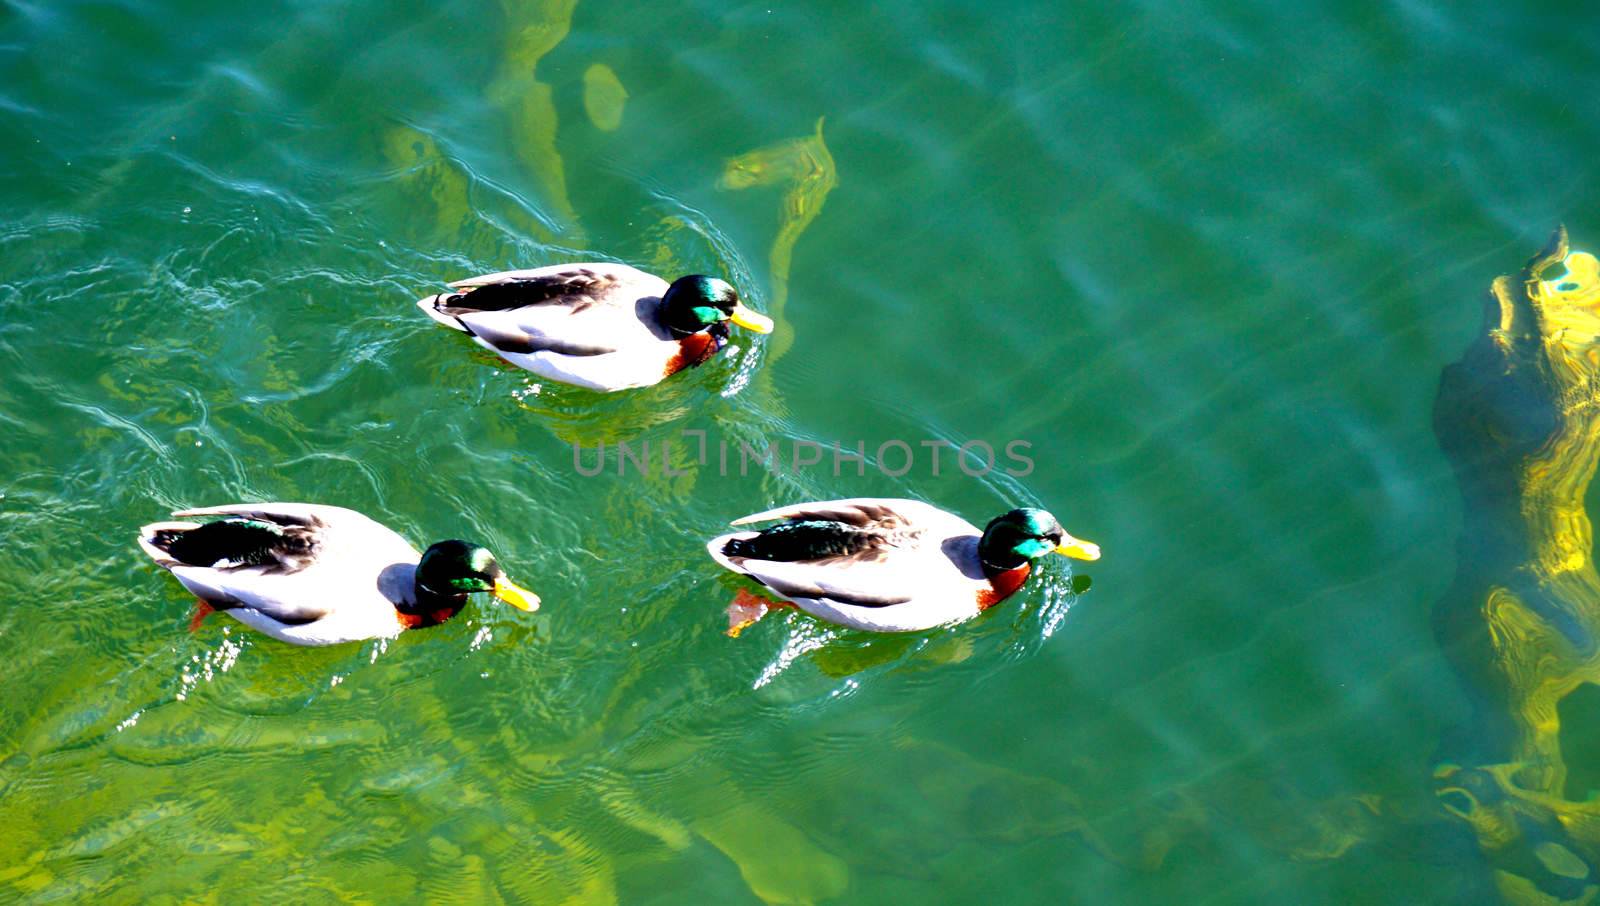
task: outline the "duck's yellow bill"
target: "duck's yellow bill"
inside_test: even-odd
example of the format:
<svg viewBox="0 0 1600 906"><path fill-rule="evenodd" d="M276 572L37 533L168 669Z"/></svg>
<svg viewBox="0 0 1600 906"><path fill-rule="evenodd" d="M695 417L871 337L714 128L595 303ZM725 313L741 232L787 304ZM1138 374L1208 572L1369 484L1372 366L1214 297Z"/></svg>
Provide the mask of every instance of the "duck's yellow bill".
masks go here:
<svg viewBox="0 0 1600 906"><path fill-rule="evenodd" d="M496 598L512 606L525 611L536 611L540 605L540 600L538 596L518 586L504 577L498 577L491 592Z"/></svg>
<svg viewBox="0 0 1600 906"><path fill-rule="evenodd" d="M1055 552L1075 559L1087 561L1094 561L1100 559L1101 551L1099 545L1080 539L1076 539L1069 535L1055 550Z"/></svg>
<svg viewBox="0 0 1600 906"><path fill-rule="evenodd" d="M730 317L733 323L746 329L762 334L767 334L772 332L774 328L774 322L766 316L752 310L740 303L736 303Z"/></svg>

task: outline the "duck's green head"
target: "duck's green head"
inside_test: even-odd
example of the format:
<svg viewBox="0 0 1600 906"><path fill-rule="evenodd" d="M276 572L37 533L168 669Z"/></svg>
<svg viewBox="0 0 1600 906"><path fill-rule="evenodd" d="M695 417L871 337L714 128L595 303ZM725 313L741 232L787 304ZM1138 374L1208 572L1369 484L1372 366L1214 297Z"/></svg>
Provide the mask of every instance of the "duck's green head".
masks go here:
<svg viewBox="0 0 1600 906"><path fill-rule="evenodd" d="M489 592L500 600L525 611L537 610L539 597L508 580L493 554L483 547L460 540L447 540L432 545L424 553L417 567L416 583L422 591L441 597L456 597L478 592Z"/></svg>
<svg viewBox="0 0 1600 906"><path fill-rule="evenodd" d="M1003 571L1016 568L1052 552L1078 559L1091 561L1099 558L1100 552L1098 545L1075 538L1066 532L1049 512L1036 508L1018 508L997 517L988 524L979 543L979 556L987 569Z"/></svg>
<svg viewBox="0 0 1600 906"><path fill-rule="evenodd" d="M725 281L705 275L690 275L679 278L671 284L661 300L662 323L679 339L701 332L727 321L758 333L770 333L773 329L773 322L765 316L755 312L742 304L735 289Z"/></svg>

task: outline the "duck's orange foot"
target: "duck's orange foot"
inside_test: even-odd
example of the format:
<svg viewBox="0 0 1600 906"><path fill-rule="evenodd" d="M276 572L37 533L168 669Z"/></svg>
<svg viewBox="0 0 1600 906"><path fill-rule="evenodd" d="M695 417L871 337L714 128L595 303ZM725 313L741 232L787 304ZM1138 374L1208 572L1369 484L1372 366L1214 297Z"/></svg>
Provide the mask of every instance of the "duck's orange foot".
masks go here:
<svg viewBox="0 0 1600 906"><path fill-rule="evenodd" d="M205 601L197 598L195 609L188 626L188 631L192 633L198 630L201 626L206 617L215 612L215 608Z"/></svg>
<svg viewBox="0 0 1600 906"><path fill-rule="evenodd" d="M770 610L792 605L787 602L773 601L745 590L741 588L726 609L729 622L727 635L732 638L737 638L744 629L760 620Z"/></svg>

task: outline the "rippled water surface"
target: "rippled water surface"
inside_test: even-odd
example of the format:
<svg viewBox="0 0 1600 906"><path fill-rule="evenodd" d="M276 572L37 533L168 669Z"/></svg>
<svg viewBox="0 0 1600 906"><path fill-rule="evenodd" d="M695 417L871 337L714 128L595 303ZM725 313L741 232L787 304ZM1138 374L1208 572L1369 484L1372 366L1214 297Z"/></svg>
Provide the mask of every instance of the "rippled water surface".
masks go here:
<svg viewBox="0 0 1600 906"><path fill-rule="evenodd" d="M1439 373L1473 337L1487 281L1515 269L1564 221L1578 246L1599 247L1600 14L1566 3L624 3L613 0L453 3L7 2L0 6L0 551L0 899L10 901L700 903L1496 902L1491 866L1470 835L1440 812L1431 781L1441 736L1473 703L1435 645L1428 610L1452 577L1461 504L1429 423ZM533 617L480 601L443 626L385 643L296 650L219 617L187 634L190 598L134 547L135 528L180 507L256 499L321 501L362 509L416 541L479 538L546 603ZM1094 565L1053 564L1019 596L960 629L878 638L779 613L729 640L723 609L741 587L706 558L702 543L734 517L802 497L920 496L980 522L1020 502L1045 506L1107 553ZM593 259L728 276L779 330L659 387L607 398L535 380L428 322L412 300L472 273ZM921 455L905 475L823 466L775 475L694 463L686 429L718 442L907 443ZM933 473L923 441L1031 442L1031 475ZM678 473L580 475L571 448L672 441Z"/></svg>

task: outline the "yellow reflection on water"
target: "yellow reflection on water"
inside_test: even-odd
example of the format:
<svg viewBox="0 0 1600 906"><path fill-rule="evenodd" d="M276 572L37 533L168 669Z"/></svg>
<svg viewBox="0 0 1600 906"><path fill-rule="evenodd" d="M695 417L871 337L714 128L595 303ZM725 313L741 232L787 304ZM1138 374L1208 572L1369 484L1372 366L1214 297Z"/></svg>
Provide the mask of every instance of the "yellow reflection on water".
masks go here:
<svg viewBox="0 0 1600 906"><path fill-rule="evenodd" d="M602 63L594 63L583 74L583 100L585 111L593 125L602 131L609 132L617 130L621 125L625 104L628 94L614 70Z"/></svg>
<svg viewBox="0 0 1600 906"><path fill-rule="evenodd" d="M1560 702L1586 683L1600 682L1600 576L1592 565L1593 534L1584 499L1600 458L1600 264L1589 253L1570 252L1564 230L1515 277L1500 277L1491 288L1489 331L1444 375L1435 414L1435 431L1457 468L1465 505L1462 558L1454 587L1436 604L1435 622L1471 691L1487 701L1470 735L1483 764L1441 763L1435 771L1435 791L1442 808L1469 828L1491 865L1499 892L1510 902L1526 904L1591 902L1600 894L1600 800L1575 800L1567 789L1568 768L1562 748Z"/></svg>
<svg viewBox="0 0 1600 906"><path fill-rule="evenodd" d="M537 66L569 33L577 0L501 0L506 18L507 39L498 72L485 93L492 104L502 108L509 123L508 139L518 160L540 181L543 202L553 208L567 243L582 246L578 217L569 197L564 163L555 143L559 124L552 85L538 79ZM540 234L541 242L552 238Z"/></svg>
<svg viewBox="0 0 1600 906"><path fill-rule="evenodd" d="M769 252L769 267L772 283L769 315L782 324L794 247L799 238L820 212L828 195L837 184L837 169L823 137L823 118L818 118L813 134L762 147L729 159L724 166L719 184L722 188L734 191L773 185L784 185L781 224ZM773 333L770 343L770 357L774 362L783 355L793 342L793 331L786 325Z"/></svg>

